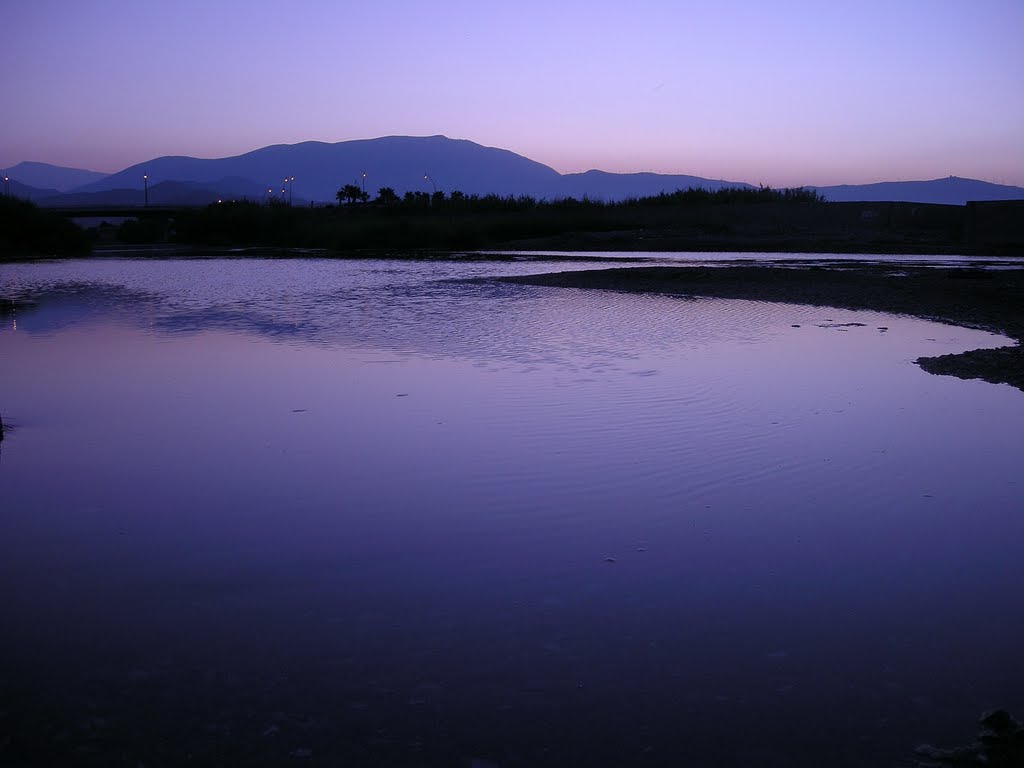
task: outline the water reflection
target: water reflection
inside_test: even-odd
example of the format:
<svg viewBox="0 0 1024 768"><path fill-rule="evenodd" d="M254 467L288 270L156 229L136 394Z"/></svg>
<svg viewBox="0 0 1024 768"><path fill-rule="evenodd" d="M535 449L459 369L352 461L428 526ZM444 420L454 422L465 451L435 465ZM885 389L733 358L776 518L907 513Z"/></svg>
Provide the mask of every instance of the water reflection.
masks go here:
<svg viewBox="0 0 1024 768"><path fill-rule="evenodd" d="M884 765L960 729L968 738L978 712L999 704L1023 712L1017 645L1024 626L1005 601L1021 585L1018 441L1024 406L1014 389L926 375L910 362L917 356L1001 343L991 334L867 312L460 282L450 278L537 270L537 264L206 262L98 262L20 266L9 278L40 302L0 335L0 402L20 423L0 463L0 597L10 631L0 635L0 689L9 703L0 716L14 762L109 762L270 764L304 757L329 763L456 765L483 758L503 766L589 764Z"/></svg>

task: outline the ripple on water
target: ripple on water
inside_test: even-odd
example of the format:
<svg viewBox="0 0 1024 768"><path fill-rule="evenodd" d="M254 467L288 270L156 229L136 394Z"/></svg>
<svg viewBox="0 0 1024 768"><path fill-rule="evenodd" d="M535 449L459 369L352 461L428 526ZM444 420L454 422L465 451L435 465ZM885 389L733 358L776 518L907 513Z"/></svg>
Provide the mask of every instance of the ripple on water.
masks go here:
<svg viewBox="0 0 1024 768"><path fill-rule="evenodd" d="M538 759L535 725L556 712L578 714L581 737L559 727L558 742L577 754L591 743L594 722L614 722L626 755L634 733L666 747L715 733L708 763L758 763L757 755L721 754L739 722L789 744L793 722L813 722L822 742L841 744L853 729L912 745L922 722L905 716L905 694L877 694L892 680L901 692L926 690L961 726L1023 685L1015 640L1024 630L998 586L1022 581L1018 446L1024 410L1018 391L928 375L909 362L921 355L1001 343L991 334L873 313L751 302L459 282L452 278L593 267L583 264L308 261L96 261L4 266L5 289L31 292L40 304L0 330L0 408L17 425L0 458L0 588L9 624L0 657L37 681L53 677L54 702L78 698L113 721L131 723L135 710L155 716L152 696L128 696L109 659L124 658L145 672L166 660L158 699L177 712L224 695L217 675L231 676L230 699L252 703L236 721L237 733L277 729L281 694L318 710L298 719L324 744L336 744L337 711L381 718L366 732L416 742L425 690L454 740ZM500 706L500 727L461 717L490 711Z"/></svg>

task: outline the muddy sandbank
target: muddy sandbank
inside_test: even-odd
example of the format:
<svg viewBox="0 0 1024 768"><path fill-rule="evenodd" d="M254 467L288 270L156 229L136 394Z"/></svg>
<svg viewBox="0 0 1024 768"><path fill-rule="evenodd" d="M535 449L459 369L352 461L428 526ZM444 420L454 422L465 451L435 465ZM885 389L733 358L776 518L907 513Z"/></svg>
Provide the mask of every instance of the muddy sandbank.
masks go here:
<svg viewBox="0 0 1024 768"><path fill-rule="evenodd" d="M1018 345L917 359L921 368L932 373L1006 384L1024 390L1024 269L949 268L894 264L853 264L847 263L825 266L774 265L647 267L626 267L499 278L506 282L540 285L744 299L889 312L989 330L1011 337Z"/></svg>

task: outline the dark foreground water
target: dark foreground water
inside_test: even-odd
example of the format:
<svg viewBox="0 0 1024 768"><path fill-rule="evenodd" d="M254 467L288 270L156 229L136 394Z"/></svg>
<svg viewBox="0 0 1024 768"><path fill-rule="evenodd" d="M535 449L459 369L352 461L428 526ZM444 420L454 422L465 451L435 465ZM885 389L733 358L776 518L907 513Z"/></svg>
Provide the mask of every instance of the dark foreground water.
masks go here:
<svg viewBox="0 0 1024 768"><path fill-rule="evenodd" d="M3 293L30 293L38 307L3 316L0 334L0 413L10 428L0 454L0 753L1 765L500 765L875 766L900 764L917 744L970 742L978 715L998 705L1024 714L1024 458L1024 395L1009 387L930 376L910 362L918 356L1002 343L987 333L868 312L449 281L455 277L586 267L591 264L111 260L0 266Z"/></svg>

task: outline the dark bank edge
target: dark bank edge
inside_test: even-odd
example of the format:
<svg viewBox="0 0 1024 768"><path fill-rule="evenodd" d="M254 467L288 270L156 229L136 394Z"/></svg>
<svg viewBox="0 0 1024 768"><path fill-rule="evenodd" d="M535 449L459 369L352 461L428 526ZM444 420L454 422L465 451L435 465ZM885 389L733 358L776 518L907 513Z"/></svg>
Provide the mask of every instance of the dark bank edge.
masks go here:
<svg viewBox="0 0 1024 768"><path fill-rule="evenodd" d="M900 264L843 264L839 266L746 265L657 267L626 267L495 278L503 282L547 286L754 300L886 312L986 330L1013 338L1018 344L999 348L972 350L961 353L919 358L914 362L929 373L1010 385L1024 392L1024 269L941 268Z"/></svg>

